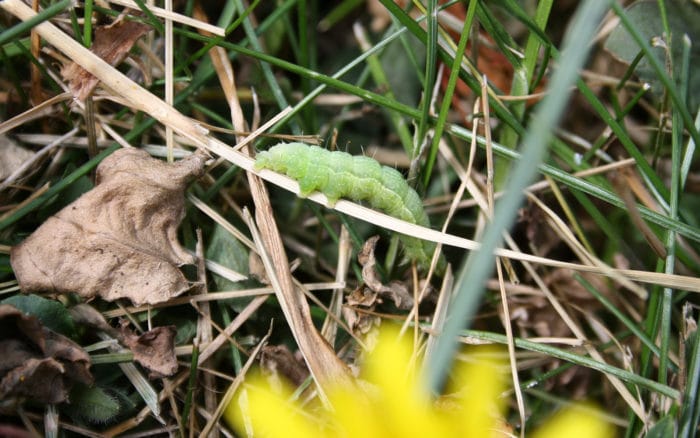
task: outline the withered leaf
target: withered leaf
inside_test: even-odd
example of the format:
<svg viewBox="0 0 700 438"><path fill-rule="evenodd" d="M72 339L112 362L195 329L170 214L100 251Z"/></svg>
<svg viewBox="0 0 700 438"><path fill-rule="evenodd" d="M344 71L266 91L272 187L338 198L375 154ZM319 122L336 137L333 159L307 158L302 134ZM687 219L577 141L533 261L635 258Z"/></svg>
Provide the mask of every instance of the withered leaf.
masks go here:
<svg viewBox="0 0 700 438"><path fill-rule="evenodd" d="M173 375L177 370L178 365L175 353L175 338L177 331L176 326L157 327L139 336L127 328L128 323L122 325L118 330L109 325L102 314L89 304L80 304L70 308L71 314L76 322L103 332L116 339L131 350L134 356L134 360L151 371L151 377L160 377ZM120 351L119 346L112 351Z"/></svg>
<svg viewBox="0 0 700 438"><path fill-rule="evenodd" d="M0 362L0 400L16 400L29 399L44 403L58 403L66 401L68 393L74 382L91 384L93 380L89 370L90 362L89 355L71 340L44 327L35 317L26 315L12 305L2 304L0 308L0 354L3 359Z"/></svg>
<svg viewBox="0 0 700 438"><path fill-rule="evenodd" d="M400 282L394 281L387 285L382 284L376 271L376 259L373 251L380 236L373 236L365 242L361 251L358 255L358 260L362 267L362 276L365 283L372 291L383 297L387 297L392 300L397 308L405 310L413 307L414 301L412 296L404 284Z"/></svg>
<svg viewBox="0 0 700 438"><path fill-rule="evenodd" d="M139 336L132 333L126 327L122 327L122 337L121 341L133 352L135 360L147 369L151 371L151 377L160 377L174 375L178 367L175 351L175 337L177 333L176 326L165 326L157 327Z"/></svg>
<svg viewBox="0 0 700 438"><path fill-rule="evenodd" d="M95 30L95 37L91 51L114 67L122 61L138 39L150 30L149 26L134 21L120 20L106 26L98 26ZM61 74L69 83L69 87L74 96L81 101L86 99L92 92L98 83L98 79L75 62L71 62L62 69Z"/></svg>
<svg viewBox="0 0 700 438"><path fill-rule="evenodd" d="M19 168L23 163L34 155L34 152L18 145L4 135L0 135L0 181L4 180Z"/></svg>
<svg viewBox="0 0 700 438"><path fill-rule="evenodd" d="M307 378L309 374L308 368L306 367L302 358L296 356L290 351L286 345L267 345L262 348L260 355L260 363L264 370L271 376L277 378L282 377L293 384L295 387L301 385Z"/></svg>
<svg viewBox="0 0 700 438"><path fill-rule="evenodd" d="M194 262L194 258L183 249L177 240L177 229L184 215L184 191L189 182L202 174L205 160L203 155L196 153L172 165L153 158L146 151L130 148L116 151L98 165L96 187L50 218L25 240L11 249L11 264L23 292L76 293L88 299L98 296L110 301L120 298L129 298L135 305L160 303L187 290L190 285L177 266Z"/></svg>

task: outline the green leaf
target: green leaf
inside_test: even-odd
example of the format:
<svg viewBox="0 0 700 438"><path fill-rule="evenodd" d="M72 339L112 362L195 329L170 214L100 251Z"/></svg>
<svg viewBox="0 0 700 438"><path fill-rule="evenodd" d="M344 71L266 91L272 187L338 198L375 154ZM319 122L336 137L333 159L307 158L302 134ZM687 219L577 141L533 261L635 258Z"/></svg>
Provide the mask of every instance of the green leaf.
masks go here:
<svg viewBox="0 0 700 438"><path fill-rule="evenodd" d="M1 302L3 304L10 304L26 314L34 316L46 327L53 331L69 337L75 336L76 328L69 312L64 305L57 301L43 298L37 295L16 295L6 299Z"/></svg>
<svg viewBox="0 0 700 438"><path fill-rule="evenodd" d="M682 38L686 34L692 42L700 41L700 8L692 2L676 0L667 0L665 3L671 35L671 60L675 78L680 71L682 55ZM666 51L662 46L663 42L668 43L664 37L664 32L661 14L656 0L644 0L633 3L626 11L627 16L634 26L652 46L654 53L659 60L667 60ZM632 37L622 25L618 25L609 36L605 44L605 48L625 63L631 64L640 52L639 46ZM691 47L690 61L689 94L689 108L695 108L700 102L700 75L693 66L700 66L700 47L696 44ZM651 85L653 93L657 96L661 96L664 91L664 87L646 58L642 58L636 66L635 71L640 80Z"/></svg>

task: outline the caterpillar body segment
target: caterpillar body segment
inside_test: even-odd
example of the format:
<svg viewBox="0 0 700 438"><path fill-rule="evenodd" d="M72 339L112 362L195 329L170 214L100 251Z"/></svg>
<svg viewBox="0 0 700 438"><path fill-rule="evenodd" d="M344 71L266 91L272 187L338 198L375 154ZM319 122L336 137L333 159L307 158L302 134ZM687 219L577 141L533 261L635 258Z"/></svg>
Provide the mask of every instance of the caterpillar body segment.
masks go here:
<svg viewBox="0 0 700 438"><path fill-rule="evenodd" d="M298 181L300 188L300 196L305 197L315 191L323 192L332 207L341 198L366 202L373 208L383 211L387 214L413 224L430 227L430 223L419 196L408 184L400 172L390 167L383 166L373 158L364 156L355 156L339 151L332 152L322 148L301 143L282 143L257 154L255 166L256 170L267 169L284 174ZM422 268L428 268L436 244L414 237L401 234L401 238L407 258L415 260ZM438 272L443 271L446 264L442 255L438 264Z"/></svg>

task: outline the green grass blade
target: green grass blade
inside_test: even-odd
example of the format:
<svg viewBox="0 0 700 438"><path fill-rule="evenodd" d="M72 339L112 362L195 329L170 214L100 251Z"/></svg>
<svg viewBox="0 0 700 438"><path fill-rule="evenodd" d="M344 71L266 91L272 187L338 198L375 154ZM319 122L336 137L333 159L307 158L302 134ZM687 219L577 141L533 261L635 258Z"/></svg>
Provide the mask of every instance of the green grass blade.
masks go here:
<svg viewBox="0 0 700 438"><path fill-rule="evenodd" d="M572 363L576 365L587 367L619 378L624 381L644 389L650 390L662 395L678 400L681 394L677 389L659 383L653 380L642 377L636 373L619 368L570 351L548 345L519 338L513 338L516 348L540 353ZM506 345L507 339L505 335L496 333L473 330L459 330L458 335L466 338L491 342Z"/></svg>

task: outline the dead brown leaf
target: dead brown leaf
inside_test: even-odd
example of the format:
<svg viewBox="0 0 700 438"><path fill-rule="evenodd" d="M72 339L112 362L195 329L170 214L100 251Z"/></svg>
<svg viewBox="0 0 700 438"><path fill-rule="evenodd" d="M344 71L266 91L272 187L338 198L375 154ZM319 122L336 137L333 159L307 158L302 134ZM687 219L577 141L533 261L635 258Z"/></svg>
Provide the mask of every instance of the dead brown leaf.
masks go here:
<svg viewBox="0 0 700 438"><path fill-rule="evenodd" d="M387 285L382 284L377 273L375 268L376 262L374 251L376 244L380 236L374 236L366 241L362 249L358 255L358 260L362 267L362 274L363 280L367 286L381 297L391 299L397 308L404 310L411 309L414 304L413 297L406 286L401 282L393 281Z"/></svg>
<svg viewBox="0 0 700 438"><path fill-rule="evenodd" d="M150 30L149 26L134 21L118 20L108 26L98 26L95 30L95 39L90 50L95 54L111 65L116 66L124 59L136 41ZM62 69L61 74L69 83L70 90L77 99L84 101L93 91L99 80L76 63L72 62Z"/></svg>
<svg viewBox="0 0 700 438"><path fill-rule="evenodd" d="M176 326L167 326L157 327L141 335L134 334L128 327L128 323L124 323L119 329L115 329L107 322L102 314L88 304L81 304L71 307L70 312L75 322L80 324L106 333L117 340L132 351L135 360L151 372L150 378L157 378L174 375L178 367L174 341L177 331Z"/></svg>
<svg viewBox="0 0 700 438"><path fill-rule="evenodd" d="M202 175L205 159L203 155L196 153L174 164L169 164L151 157L144 150L130 148L118 150L107 158L98 166L96 187L49 219L22 243L11 249L11 264L23 292L76 293L88 299L98 296L110 301L120 298L129 298L135 305L161 303L186 291L191 286L177 266L193 263L195 259L183 249L177 240L177 229L184 215L184 191L190 181Z"/></svg>
<svg viewBox="0 0 700 438"><path fill-rule="evenodd" d="M27 399L42 403L59 403L67 400L68 393L74 382L91 384L93 379L89 370L90 362L89 355L71 340L44 327L35 317L26 315L12 305L0 305L0 381L0 398L3 402Z"/></svg>
<svg viewBox="0 0 700 438"><path fill-rule="evenodd" d="M561 243L561 238L551 227L547 225L546 214L539 208L531 202L527 202L529 203L519 211L519 222L524 224L527 241L530 246L533 250L535 254L542 256L546 256Z"/></svg>
<svg viewBox="0 0 700 438"><path fill-rule="evenodd" d="M178 368L174 342L177 330L174 325L157 327L140 335L133 334L126 326L122 326L122 337L120 340L134 353L134 360L152 372L150 378L157 378L165 376L171 376L175 374Z"/></svg>
<svg viewBox="0 0 700 438"><path fill-rule="evenodd" d="M0 182L9 176L27 160L31 158L34 154L34 152L20 146L4 135L0 135Z"/></svg>
<svg viewBox="0 0 700 438"><path fill-rule="evenodd" d="M291 382L295 388L299 386L309 377L309 372L302 358L293 354L286 345L267 345L262 348L260 355L260 362L262 367L268 374L277 378L283 377L287 381Z"/></svg>

